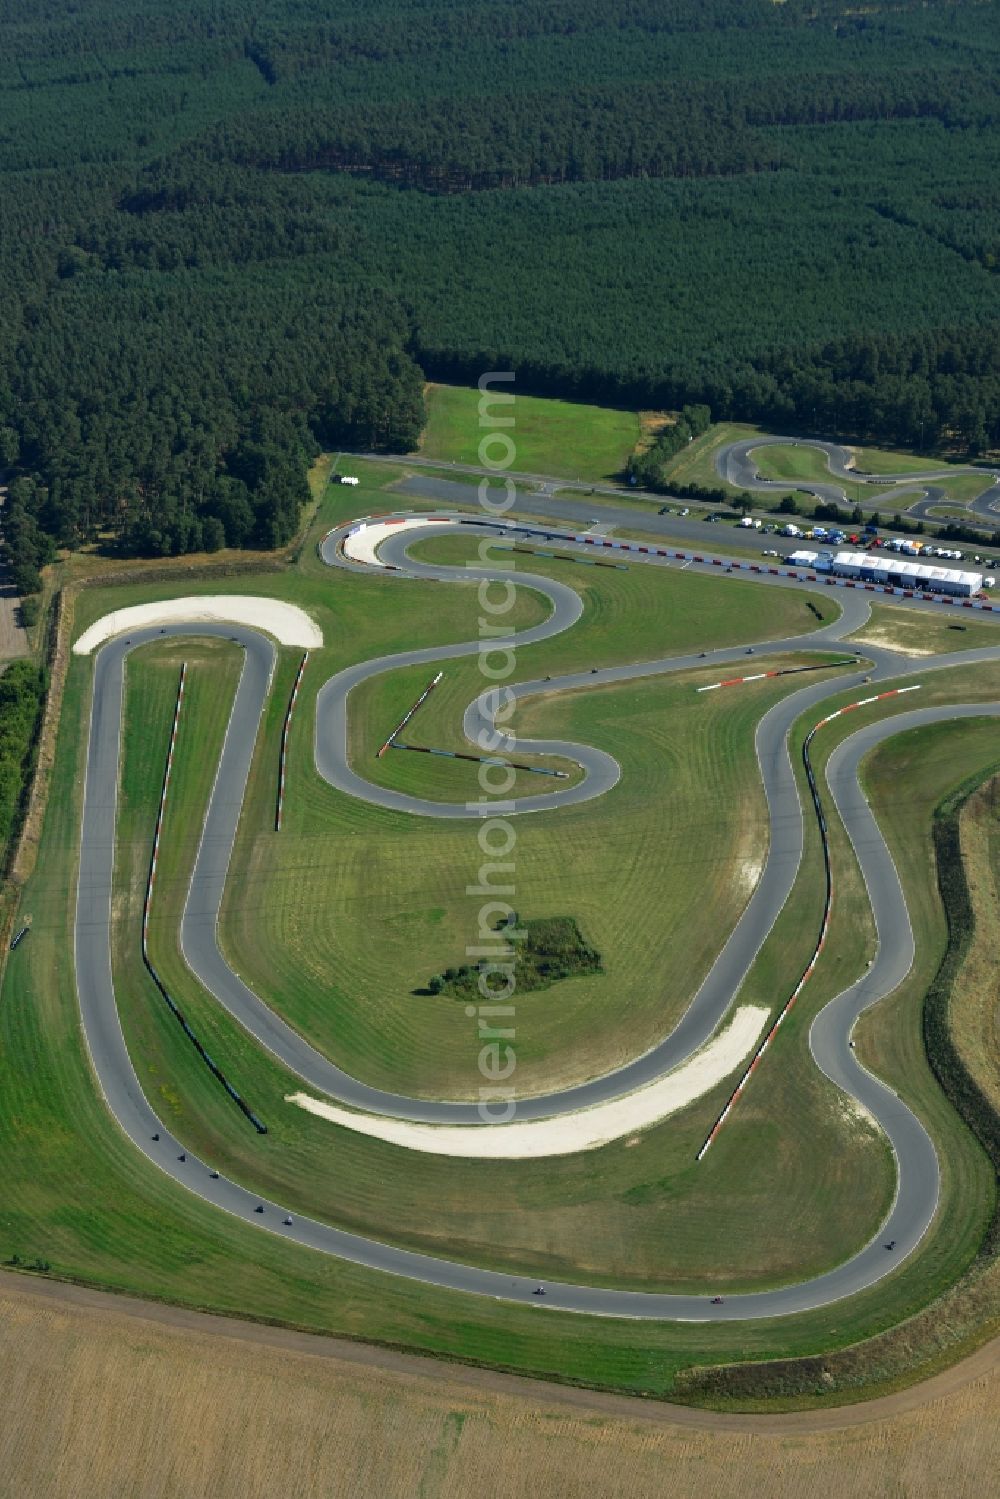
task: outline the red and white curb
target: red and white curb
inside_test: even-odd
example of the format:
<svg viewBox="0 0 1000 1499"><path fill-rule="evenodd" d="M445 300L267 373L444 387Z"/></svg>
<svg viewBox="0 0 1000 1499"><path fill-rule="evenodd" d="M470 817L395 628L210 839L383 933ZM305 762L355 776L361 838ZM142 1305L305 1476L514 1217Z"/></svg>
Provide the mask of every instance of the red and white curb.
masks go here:
<svg viewBox="0 0 1000 1499"><path fill-rule="evenodd" d="M594 547L601 547L639 555L652 556L723 569L727 572L743 571L754 575L783 577L788 579L880 593L895 597L927 600L957 607L993 612L995 606L985 601L946 595L931 594L919 589L907 589L891 585L839 577L829 573L754 563L731 558L726 558L585 534L567 533L560 537L558 532L522 526L510 526L509 531Z"/></svg>
<svg viewBox="0 0 1000 1499"><path fill-rule="evenodd" d="M282 826L285 789L287 749L292 719L302 679L309 657L309 652L305 651L301 661L294 682L282 729L279 763L279 772L275 819L275 830L279 832Z"/></svg>
<svg viewBox="0 0 1000 1499"><path fill-rule="evenodd" d="M411 721L419 709L443 678L443 671L439 670L432 680L426 686L416 700L388 736L376 753L376 758L381 758L392 745L397 736Z"/></svg>
<svg viewBox="0 0 1000 1499"><path fill-rule="evenodd" d="M695 689L700 693L726 688L766 679L833 669L839 666L857 665L854 657L836 661L793 667L778 668L763 672L723 680Z"/></svg>
<svg viewBox="0 0 1000 1499"><path fill-rule="evenodd" d="M859 589L892 597L913 599L986 612L1000 612L1000 607L984 600L937 594L885 584L845 578L803 569L775 566L593 535L561 531L552 528L518 523L507 526L456 513L446 516L430 514L418 518L432 522L450 520L488 526L505 536L533 538L559 543L609 549L636 555L661 558L723 569L726 573L745 572L759 576L772 576L842 588ZM351 534L362 525L375 520L385 525L396 524L406 518L417 519L411 512L406 517L384 511L349 523ZM324 541L345 527L339 526L331 529ZM395 565L381 564L392 571Z"/></svg>
<svg viewBox="0 0 1000 1499"><path fill-rule="evenodd" d="M706 692L760 680L780 675L778 671L774 670L724 680L698 688L697 692Z"/></svg>
<svg viewBox="0 0 1000 1499"><path fill-rule="evenodd" d="M709 1149L759 1064L765 1052L811 976L824 947L829 928L833 898L833 886L826 821L809 755L809 746L816 733L835 719L847 713L879 701L919 690L920 683L911 686L888 690L844 706L817 722L806 737L803 746L803 757L821 835L827 886L824 910L817 943L807 966L785 1004L755 1052L749 1064L698 1152L696 1158L700 1162Z"/></svg>

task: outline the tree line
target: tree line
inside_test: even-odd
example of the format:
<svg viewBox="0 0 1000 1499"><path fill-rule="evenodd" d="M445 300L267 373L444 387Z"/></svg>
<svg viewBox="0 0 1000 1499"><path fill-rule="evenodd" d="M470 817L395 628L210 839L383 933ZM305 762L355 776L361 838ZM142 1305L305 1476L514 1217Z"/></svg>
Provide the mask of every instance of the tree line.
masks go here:
<svg viewBox="0 0 1000 1499"><path fill-rule="evenodd" d="M308 463L322 446L408 450L420 434L424 378L471 380L502 362L517 370L519 390L685 412L667 443L681 440L696 408L773 425L980 454L1000 444L1000 330L995 277L1000 258L996 69L1000 5L933 0L848 10L830 0L371 0L267 0L266 4L112 0L67 8L43 1L0 20L0 194L0 472L10 487L2 546L22 590L33 586L55 547L94 543L141 555L285 544L299 523Z"/></svg>

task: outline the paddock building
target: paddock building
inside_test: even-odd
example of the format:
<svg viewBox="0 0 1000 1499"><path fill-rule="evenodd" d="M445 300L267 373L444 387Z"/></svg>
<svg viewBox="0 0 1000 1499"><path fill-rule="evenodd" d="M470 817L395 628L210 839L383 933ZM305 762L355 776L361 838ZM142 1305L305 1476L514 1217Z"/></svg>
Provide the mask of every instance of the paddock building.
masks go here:
<svg viewBox="0 0 1000 1499"><path fill-rule="evenodd" d="M867 552L843 551L835 553L831 571L840 576L916 590L971 597L979 593L983 586L983 573L967 571L920 563L901 556Z"/></svg>

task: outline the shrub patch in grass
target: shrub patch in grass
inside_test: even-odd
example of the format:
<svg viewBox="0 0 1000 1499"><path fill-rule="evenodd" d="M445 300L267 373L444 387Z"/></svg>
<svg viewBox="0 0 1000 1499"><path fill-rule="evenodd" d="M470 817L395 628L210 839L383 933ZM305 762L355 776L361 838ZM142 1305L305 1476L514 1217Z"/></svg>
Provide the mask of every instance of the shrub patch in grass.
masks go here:
<svg viewBox="0 0 1000 1499"><path fill-rule="evenodd" d="M509 959L514 969L514 992L528 992L547 988L562 979L585 973L602 972L600 954L584 939L574 918L566 916L537 919L521 923L514 912L511 917L496 924L494 931L507 935L507 951L498 948L498 958ZM444 995L462 999L479 998L480 966L476 964L451 967L431 978L426 987L413 992L423 995Z"/></svg>

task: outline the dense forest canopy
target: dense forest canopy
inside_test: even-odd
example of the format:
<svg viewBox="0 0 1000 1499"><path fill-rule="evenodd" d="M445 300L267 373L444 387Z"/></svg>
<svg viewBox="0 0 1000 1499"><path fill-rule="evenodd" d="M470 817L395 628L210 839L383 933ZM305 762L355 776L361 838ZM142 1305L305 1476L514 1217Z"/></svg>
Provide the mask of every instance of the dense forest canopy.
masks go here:
<svg viewBox="0 0 1000 1499"><path fill-rule="evenodd" d="M5 541L25 587L59 545L110 534L122 548L153 555L229 545L279 546L293 533L305 494L304 467L322 445L407 449L420 431L424 376L473 380L502 361L518 371L519 388L648 406L710 405L712 413L927 446L944 441L975 455L1000 442L1000 3L990 0L897 0L857 7L835 0L456 0L126 0L5 0L0 7L0 465L11 477Z"/></svg>

